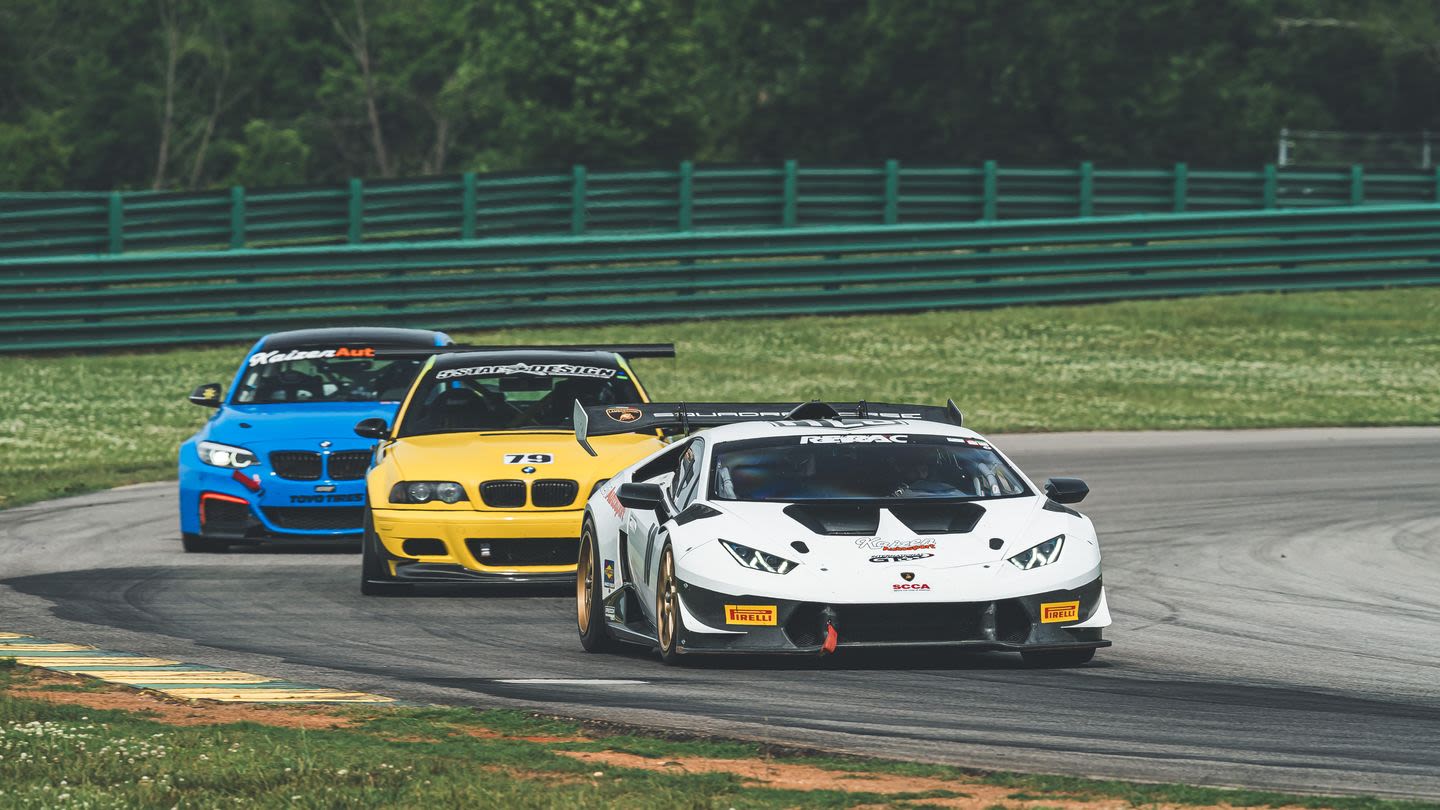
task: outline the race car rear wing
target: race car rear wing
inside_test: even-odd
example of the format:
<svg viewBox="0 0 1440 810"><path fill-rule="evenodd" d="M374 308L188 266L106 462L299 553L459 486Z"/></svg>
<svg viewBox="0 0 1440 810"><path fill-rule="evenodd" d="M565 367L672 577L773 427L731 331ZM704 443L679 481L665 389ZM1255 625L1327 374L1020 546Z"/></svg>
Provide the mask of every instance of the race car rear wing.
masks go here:
<svg viewBox="0 0 1440 810"><path fill-rule="evenodd" d="M616 353L627 359L644 358L672 358L676 356L674 343L656 344L533 345L451 345L443 346L385 349L377 349L376 357L422 359L439 354L478 352L555 351L586 352L596 351Z"/></svg>
<svg viewBox="0 0 1440 810"><path fill-rule="evenodd" d="M670 429L686 433L696 429L742 422L782 421L815 421L831 419L903 419L938 422L963 426L963 415L952 399L943 406L880 403L861 401L854 403L827 403L816 400L805 403L642 403L618 406L583 406L577 401L574 407L574 425L577 442L592 455L597 455L587 440L591 436L597 436Z"/></svg>

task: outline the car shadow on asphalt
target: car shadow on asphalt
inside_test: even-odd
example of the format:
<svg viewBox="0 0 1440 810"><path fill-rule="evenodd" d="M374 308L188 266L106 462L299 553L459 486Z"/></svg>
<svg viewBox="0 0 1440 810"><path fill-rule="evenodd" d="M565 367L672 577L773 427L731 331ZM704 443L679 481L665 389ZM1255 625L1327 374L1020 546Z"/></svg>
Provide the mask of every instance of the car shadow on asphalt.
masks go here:
<svg viewBox="0 0 1440 810"><path fill-rule="evenodd" d="M606 656L629 658L638 666L655 667L652 672L635 671L635 677L654 678L662 673L677 669L683 671L775 671L889 671L942 670L965 671L1006 670L1044 671L1048 668L1026 665L1017 652L964 650L952 648L841 649L834 654L824 656L787 654L769 655L732 655L710 654L683 656L675 667L668 667L659 661L657 651L636 645L623 645ZM1081 669L1110 669L1116 665L1103 659L1105 650L1101 650L1091 662L1076 667L1058 668L1053 671Z"/></svg>

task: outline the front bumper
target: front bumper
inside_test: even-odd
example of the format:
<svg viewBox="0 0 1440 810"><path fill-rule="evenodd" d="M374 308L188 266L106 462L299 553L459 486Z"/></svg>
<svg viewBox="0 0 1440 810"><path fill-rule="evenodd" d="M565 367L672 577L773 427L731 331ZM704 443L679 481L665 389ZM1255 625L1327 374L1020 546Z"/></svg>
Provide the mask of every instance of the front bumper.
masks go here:
<svg viewBox="0 0 1440 810"><path fill-rule="evenodd" d="M574 584L583 510L489 512L470 510L376 509L372 512L381 554L386 558L392 581L422 583L461 583Z"/></svg>
<svg viewBox="0 0 1440 810"><path fill-rule="evenodd" d="M831 625L836 629L836 648L951 647L985 650L1042 651L1109 647L1099 627L1079 627L1104 608L1103 583L1099 577L1073 590L1058 590L986 602L929 603L831 604L728 595L680 582L680 592L685 611L699 624L724 632L698 632L688 625L678 644L684 653L820 653ZM1048 606L1049 621L1042 620L1042 606ZM739 625L728 620L737 617L748 623ZM735 614L735 607L748 613ZM766 624L749 624L758 619Z"/></svg>
<svg viewBox="0 0 1440 810"><path fill-rule="evenodd" d="M236 479L235 471L203 465L198 463L180 465L179 495L181 532L231 544L256 544L268 542L338 543L349 544L361 540L365 505L364 479L296 481L280 478L261 466L241 471L242 476L259 476L259 482L247 486Z"/></svg>

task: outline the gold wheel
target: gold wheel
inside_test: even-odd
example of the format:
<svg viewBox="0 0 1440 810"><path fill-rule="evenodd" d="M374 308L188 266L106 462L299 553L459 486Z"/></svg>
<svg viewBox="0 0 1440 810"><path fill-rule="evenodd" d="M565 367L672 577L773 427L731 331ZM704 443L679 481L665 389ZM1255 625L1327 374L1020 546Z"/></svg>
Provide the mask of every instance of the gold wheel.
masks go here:
<svg viewBox="0 0 1440 810"><path fill-rule="evenodd" d="M662 655L672 655L675 649L676 633L679 621L678 592L675 575L674 559L671 549L667 546L662 555L657 593L657 620L659 639Z"/></svg>
<svg viewBox="0 0 1440 810"><path fill-rule="evenodd" d="M580 635L589 634L591 621L591 608L595 585L593 558L591 549L592 537L588 530L582 537L580 553L577 568L576 592L577 606L577 619Z"/></svg>

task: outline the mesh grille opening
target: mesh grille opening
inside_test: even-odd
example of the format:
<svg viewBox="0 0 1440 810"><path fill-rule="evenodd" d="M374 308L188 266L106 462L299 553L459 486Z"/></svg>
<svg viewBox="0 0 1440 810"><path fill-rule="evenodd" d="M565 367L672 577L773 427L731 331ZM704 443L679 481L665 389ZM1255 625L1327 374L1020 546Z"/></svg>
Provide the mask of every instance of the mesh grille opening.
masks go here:
<svg viewBox="0 0 1440 810"><path fill-rule="evenodd" d="M578 484L575 480L561 479L543 479L533 482L531 489L531 501L534 506L541 507L560 507L572 504L578 494Z"/></svg>
<svg viewBox="0 0 1440 810"><path fill-rule="evenodd" d="M836 605L836 623L841 643L849 642L905 642L985 640L983 625L983 614L989 603L951 603L918 605Z"/></svg>
<svg viewBox="0 0 1440 810"><path fill-rule="evenodd" d="M246 530L250 516L249 505L213 498L202 498L201 505L203 512L203 530L208 532L239 533Z"/></svg>
<svg viewBox="0 0 1440 810"><path fill-rule="evenodd" d="M434 538L411 538L403 540L402 551L406 554L412 556L443 556L448 552L442 540Z"/></svg>
<svg viewBox="0 0 1440 810"><path fill-rule="evenodd" d="M493 508L516 508L523 507L526 502L525 482L519 480L494 480L483 482L480 486L481 498L486 505Z"/></svg>
<svg viewBox="0 0 1440 810"><path fill-rule="evenodd" d="M792 643L799 647L809 647L819 645L823 638L823 606L813 603L806 603L798 606L792 611L783 628L785 634Z"/></svg>
<svg viewBox="0 0 1440 810"><path fill-rule="evenodd" d="M268 507L264 512L269 521L280 528L298 530L347 530L359 533L362 529L364 514L364 507Z"/></svg>
<svg viewBox="0 0 1440 810"><path fill-rule="evenodd" d="M304 451L276 451L269 454L270 465L279 477L291 480L318 480L321 476L321 457L319 453Z"/></svg>
<svg viewBox="0 0 1440 810"><path fill-rule="evenodd" d="M1032 628L1032 619L1021 603L1015 600L1002 600L996 602L996 636L998 640L1011 643L1024 643L1028 638Z"/></svg>
<svg viewBox="0 0 1440 810"><path fill-rule="evenodd" d="M469 538L465 542L473 557L483 565L501 567L555 565L573 565L578 561L579 538L501 538L497 539Z"/></svg>
<svg viewBox="0 0 1440 810"><path fill-rule="evenodd" d="M329 457L328 464L329 477L334 480L356 480L364 478L369 466L372 457L370 451L345 451L334 453Z"/></svg>

